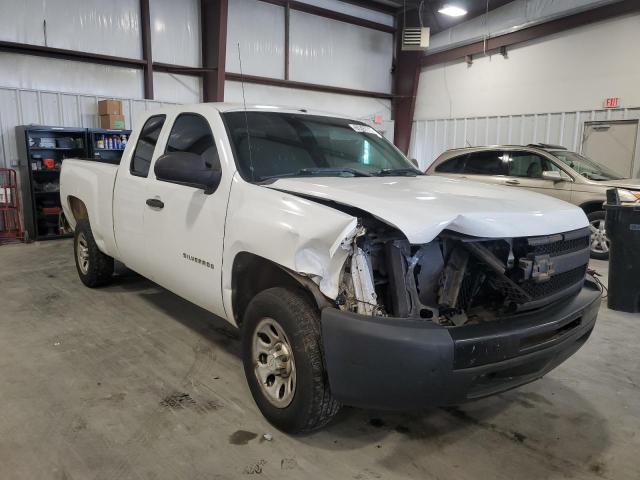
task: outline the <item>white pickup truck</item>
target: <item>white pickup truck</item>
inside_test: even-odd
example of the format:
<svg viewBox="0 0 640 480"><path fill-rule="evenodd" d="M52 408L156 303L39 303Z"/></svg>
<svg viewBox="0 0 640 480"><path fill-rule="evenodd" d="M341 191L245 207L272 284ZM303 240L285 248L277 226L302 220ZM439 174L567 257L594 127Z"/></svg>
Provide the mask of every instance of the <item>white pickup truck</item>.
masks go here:
<svg viewBox="0 0 640 480"><path fill-rule="evenodd" d="M80 280L91 288L111 281L115 260L242 329L244 370L258 408L273 425L290 433L324 426L343 404L382 409L408 409L455 404L508 390L541 377L581 348L594 328L601 294L587 274L590 235L586 216L578 207L550 197L496 186L424 175L389 142L361 121L299 109L221 104L178 106L146 114L131 137L119 166L80 160L64 160L61 176L61 195L65 217L75 232L75 256Z"/></svg>

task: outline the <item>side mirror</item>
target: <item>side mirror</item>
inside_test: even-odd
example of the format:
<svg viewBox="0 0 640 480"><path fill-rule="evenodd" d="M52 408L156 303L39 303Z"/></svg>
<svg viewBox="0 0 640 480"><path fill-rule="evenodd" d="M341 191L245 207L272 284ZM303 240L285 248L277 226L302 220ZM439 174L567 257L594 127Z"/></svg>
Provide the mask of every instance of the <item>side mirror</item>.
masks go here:
<svg viewBox="0 0 640 480"><path fill-rule="evenodd" d="M562 176L561 172L557 171L546 171L542 172L542 179L550 180L554 182L558 182L565 181L565 180Z"/></svg>
<svg viewBox="0 0 640 480"><path fill-rule="evenodd" d="M413 158L409 160L411 161L410 162L418 169L419 169L419 164L417 160L418 159Z"/></svg>
<svg viewBox="0 0 640 480"><path fill-rule="evenodd" d="M214 192L220 184L221 176L221 171L212 169L210 164L203 155L199 155L187 152L170 152L163 155L157 159L154 167L154 171L157 179L163 181L203 189L205 194L210 194Z"/></svg>

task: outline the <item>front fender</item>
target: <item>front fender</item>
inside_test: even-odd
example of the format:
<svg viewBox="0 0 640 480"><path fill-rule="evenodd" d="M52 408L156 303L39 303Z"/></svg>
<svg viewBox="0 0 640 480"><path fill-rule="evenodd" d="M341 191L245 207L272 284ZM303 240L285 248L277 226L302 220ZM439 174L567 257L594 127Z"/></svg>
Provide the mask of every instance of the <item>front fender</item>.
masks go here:
<svg viewBox="0 0 640 480"><path fill-rule="evenodd" d="M324 205L286 193L247 183L236 178L232 186L228 207L224 244L222 289L226 312L231 312L232 268L235 257L241 252L250 252L309 278L318 285L321 292L331 299L337 298L341 271L350 251L350 243L357 228L357 218Z"/></svg>

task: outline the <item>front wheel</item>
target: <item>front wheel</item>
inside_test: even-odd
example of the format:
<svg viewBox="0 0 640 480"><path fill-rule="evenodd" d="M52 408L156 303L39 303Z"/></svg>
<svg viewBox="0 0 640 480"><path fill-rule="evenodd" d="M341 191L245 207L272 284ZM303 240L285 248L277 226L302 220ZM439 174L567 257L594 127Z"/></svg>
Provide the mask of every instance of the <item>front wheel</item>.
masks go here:
<svg viewBox="0 0 640 480"><path fill-rule="evenodd" d="M591 233L590 246L590 254L591 258L602 260L609 260L609 253L610 243L606 234L605 223L605 219L606 215L604 211L597 211L588 214L587 217L589 221Z"/></svg>
<svg viewBox="0 0 640 480"><path fill-rule="evenodd" d="M88 219L82 219L77 222L74 235L74 247L75 261L79 277L86 287L94 288L105 285L110 282L114 271L114 260L110 257L100 251L94 239Z"/></svg>
<svg viewBox="0 0 640 480"><path fill-rule="evenodd" d="M325 426L338 411L341 406L331 395L323 362L323 353L318 312L302 292L276 287L260 292L250 303L244 315L243 330L243 360L246 378L253 397L259 409L268 421L282 431L293 433L313 430Z"/></svg>

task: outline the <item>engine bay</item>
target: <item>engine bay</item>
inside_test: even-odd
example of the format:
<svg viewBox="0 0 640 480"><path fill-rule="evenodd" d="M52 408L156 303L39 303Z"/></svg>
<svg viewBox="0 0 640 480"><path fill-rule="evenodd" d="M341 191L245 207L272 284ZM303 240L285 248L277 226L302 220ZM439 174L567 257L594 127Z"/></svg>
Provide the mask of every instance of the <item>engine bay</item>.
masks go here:
<svg viewBox="0 0 640 480"><path fill-rule="evenodd" d="M449 327L492 321L522 311L537 309L580 292L585 277L589 258L589 230L583 229L548 236L498 239L471 237L445 230L431 242L421 245L413 245L398 231L374 218L360 218L358 230L350 245L351 254L345 265L339 295L335 301L340 309L364 315L422 319Z"/></svg>

